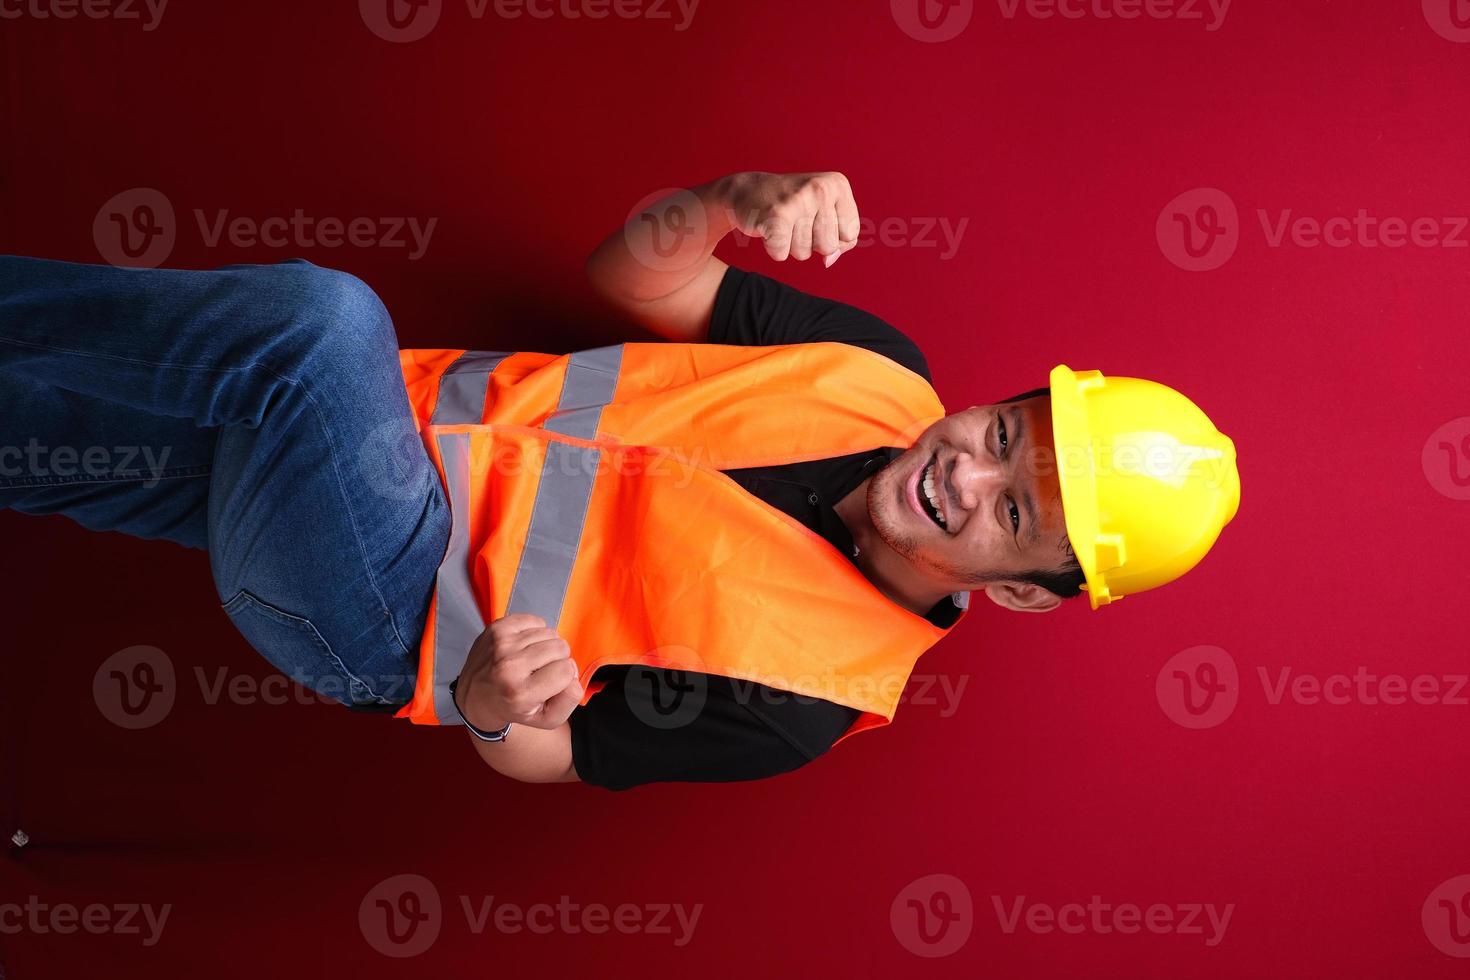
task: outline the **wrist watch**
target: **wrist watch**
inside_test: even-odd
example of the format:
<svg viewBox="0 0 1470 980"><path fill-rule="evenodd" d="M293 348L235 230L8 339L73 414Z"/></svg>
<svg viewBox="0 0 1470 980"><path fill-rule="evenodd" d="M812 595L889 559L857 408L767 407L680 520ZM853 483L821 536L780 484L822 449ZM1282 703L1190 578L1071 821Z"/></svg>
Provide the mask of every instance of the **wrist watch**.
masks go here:
<svg viewBox="0 0 1470 980"><path fill-rule="evenodd" d="M465 726L478 739L485 742L499 742L506 740L512 724L508 723L503 728L497 731L487 731L479 728L469 721L464 714L458 702L456 690L458 678L450 683L449 688L454 706Z"/></svg>

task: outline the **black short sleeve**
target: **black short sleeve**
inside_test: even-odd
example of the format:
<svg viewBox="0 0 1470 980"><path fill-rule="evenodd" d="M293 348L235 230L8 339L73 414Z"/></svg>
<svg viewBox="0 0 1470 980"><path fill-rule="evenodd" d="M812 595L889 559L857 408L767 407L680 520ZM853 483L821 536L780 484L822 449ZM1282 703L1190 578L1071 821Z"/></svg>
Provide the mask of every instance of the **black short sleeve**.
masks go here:
<svg viewBox="0 0 1470 980"><path fill-rule="evenodd" d="M822 755L861 714L854 709L715 675L639 667L612 667L599 669L594 679L607 685L569 717L574 768L582 782L617 790L654 782L727 782L765 778L794 770Z"/></svg>
<svg viewBox="0 0 1470 980"><path fill-rule="evenodd" d="M709 343L760 346L818 342L842 342L884 355L932 382L926 359L915 343L904 333L873 314L840 302L809 294L765 276L731 267L727 271L718 290L709 331Z"/></svg>

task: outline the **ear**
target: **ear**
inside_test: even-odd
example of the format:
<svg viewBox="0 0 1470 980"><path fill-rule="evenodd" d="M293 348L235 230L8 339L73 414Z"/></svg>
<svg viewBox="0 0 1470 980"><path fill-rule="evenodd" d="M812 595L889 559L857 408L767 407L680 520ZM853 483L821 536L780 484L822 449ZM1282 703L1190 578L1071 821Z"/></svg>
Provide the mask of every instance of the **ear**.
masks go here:
<svg viewBox="0 0 1470 980"><path fill-rule="evenodd" d="M986 585L985 590L988 597L999 606L1016 612L1048 612L1060 606L1063 598L1037 584L1022 582L998 582Z"/></svg>

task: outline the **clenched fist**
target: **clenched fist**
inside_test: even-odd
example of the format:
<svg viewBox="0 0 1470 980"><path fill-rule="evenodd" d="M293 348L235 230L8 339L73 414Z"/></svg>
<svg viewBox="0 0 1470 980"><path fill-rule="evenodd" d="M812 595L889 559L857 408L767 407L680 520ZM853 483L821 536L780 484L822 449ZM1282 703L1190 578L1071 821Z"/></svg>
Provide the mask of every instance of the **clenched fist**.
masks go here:
<svg viewBox="0 0 1470 980"><path fill-rule="evenodd" d="M839 172L780 174L750 172L729 176L724 198L735 227L745 234L762 240L769 255L778 262L790 257L803 262L815 254L825 257L825 264L828 268L845 252L859 244L859 213L848 179Z"/></svg>
<svg viewBox="0 0 1470 980"><path fill-rule="evenodd" d="M455 689L464 718L476 727L490 731L502 729L509 723L544 729L555 729L562 725L579 703L583 692L568 643L540 617L527 614L513 614L494 621L473 644Z"/></svg>

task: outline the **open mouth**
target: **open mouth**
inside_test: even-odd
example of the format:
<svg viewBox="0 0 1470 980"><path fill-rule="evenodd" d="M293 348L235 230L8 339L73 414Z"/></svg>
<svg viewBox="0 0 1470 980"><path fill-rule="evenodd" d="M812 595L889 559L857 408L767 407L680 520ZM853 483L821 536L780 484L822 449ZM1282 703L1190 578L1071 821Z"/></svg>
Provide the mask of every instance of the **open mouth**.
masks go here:
<svg viewBox="0 0 1470 980"><path fill-rule="evenodd" d="M941 529L947 531L947 522L939 506L940 489L937 468L937 457L933 457L924 468L918 480L917 495L922 511Z"/></svg>

